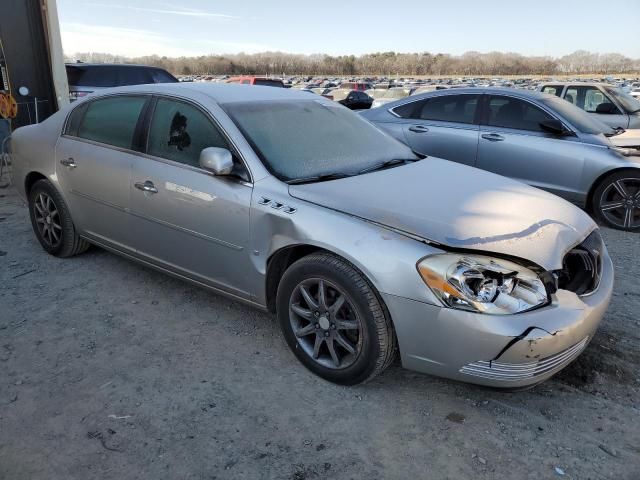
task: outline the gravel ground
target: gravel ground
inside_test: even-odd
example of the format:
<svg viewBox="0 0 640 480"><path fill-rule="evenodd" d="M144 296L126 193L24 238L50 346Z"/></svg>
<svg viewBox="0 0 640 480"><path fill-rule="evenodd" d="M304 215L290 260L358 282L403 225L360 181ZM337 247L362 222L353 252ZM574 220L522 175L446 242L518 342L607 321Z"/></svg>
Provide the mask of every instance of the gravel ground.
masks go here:
<svg viewBox="0 0 640 480"><path fill-rule="evenodd" d="M616 267L616 293L598 334L580 358L554 379L525 392L505 393L408 372L396 364L367 385L348 388L329 384L308 373L288 351L273 317L135 264L97 248L73 259L61 260L44 254L32 233L26 208L11 189L0 192L0 479L220 479L271 478L294 479L494 479L640 479L640 319L640 266L638 236L605 229L604 235Z"/></svg>

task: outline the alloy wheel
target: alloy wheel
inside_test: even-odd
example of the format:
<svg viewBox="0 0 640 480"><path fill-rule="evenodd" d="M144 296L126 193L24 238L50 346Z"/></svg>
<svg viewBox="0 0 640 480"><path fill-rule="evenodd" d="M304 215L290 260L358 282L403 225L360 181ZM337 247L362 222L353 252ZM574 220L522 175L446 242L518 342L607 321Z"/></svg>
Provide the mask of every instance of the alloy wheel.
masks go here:
<svg viewBox="0 0 640 480"><path fill-rule="evenodd" d="M336 369L347 368L355 362L362 350L362 323L357 312L347 294L334 284L324 279L314 278L302 281L292 292L289 304L289 317L291 326L299 345L306 354L317 363L327 368Z"/></svg>
<svg viewBox="0 0 640 480"><path fill-rule="evenodd" d="M617 227L629 230L640 226L640 178L622 178L614 181L603 190L600 200L599 208L602 215L605 219Z"/></svg>
<svg viewBox="0 0 640 480"><path fill-rule="evenodd" d="M57 208L52 198L44 192L39 192L34 203L34 215L39 234L45 243L52 248L57 246L61 242L62 236L62 228L60 216Z"/></svg>

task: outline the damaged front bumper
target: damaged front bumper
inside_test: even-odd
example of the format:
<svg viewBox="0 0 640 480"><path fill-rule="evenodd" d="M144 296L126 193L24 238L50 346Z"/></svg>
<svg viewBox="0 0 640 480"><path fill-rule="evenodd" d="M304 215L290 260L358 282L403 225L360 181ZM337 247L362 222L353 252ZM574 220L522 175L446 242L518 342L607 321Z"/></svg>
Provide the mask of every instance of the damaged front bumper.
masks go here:
<svg viewBox="0 0 640 480"><path fill-rule="evenodd" d="M408 369L472 383L495 387L518 388L529 386L545 380L563 368L580 354L592 338L608 306L613 288L613 268L610 258L606 253L599 288L586 297L564 290L559 290L554 294L550 305L531 311L513 315L486 315L432 305L392 295L382 294L393 320L398 340L403 366Z"/></svg>

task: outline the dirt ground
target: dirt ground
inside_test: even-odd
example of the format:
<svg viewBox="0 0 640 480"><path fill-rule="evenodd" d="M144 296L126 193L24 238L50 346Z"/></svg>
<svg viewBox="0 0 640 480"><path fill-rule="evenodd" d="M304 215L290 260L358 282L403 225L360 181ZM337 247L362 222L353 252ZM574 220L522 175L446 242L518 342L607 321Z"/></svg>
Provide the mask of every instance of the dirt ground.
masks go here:
<svg viewBox="0 0 640 480"><path fill-rule="evenodd" d="M504 393L409 372L396 365L367 385L348 388L328 384L306 371L288 351L273 317L152 271L97 248L73 259L61 260L45 254L32 233L26 209L13 190L0 190L0 479L364 479L640 479L640 263L639 236L605 229L604 235L616 267L616 288L612 304L595 339L581 357L557 377L526 392Z"/></svg>

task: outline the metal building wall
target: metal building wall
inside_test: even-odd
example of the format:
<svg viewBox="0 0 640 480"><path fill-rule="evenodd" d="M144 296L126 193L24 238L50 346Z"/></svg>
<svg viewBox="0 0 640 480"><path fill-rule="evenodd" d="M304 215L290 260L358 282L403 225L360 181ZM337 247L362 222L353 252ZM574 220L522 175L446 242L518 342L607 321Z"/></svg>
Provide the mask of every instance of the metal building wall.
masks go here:
<svg viewBox="0 0 640 480"><path fill-rule="evenodd" d="M0 0L0 35L4 48L12 89L12 93L19 105L18 115L12 122L14 128L36 122L36 112L35 103L37 98L38 110L38 120L41 121L57 110L57 106L48 47L46 20L41 4L41 0ZM20 96L18 89L22 86L26 86L30 91L27 97Z"/></svg>

